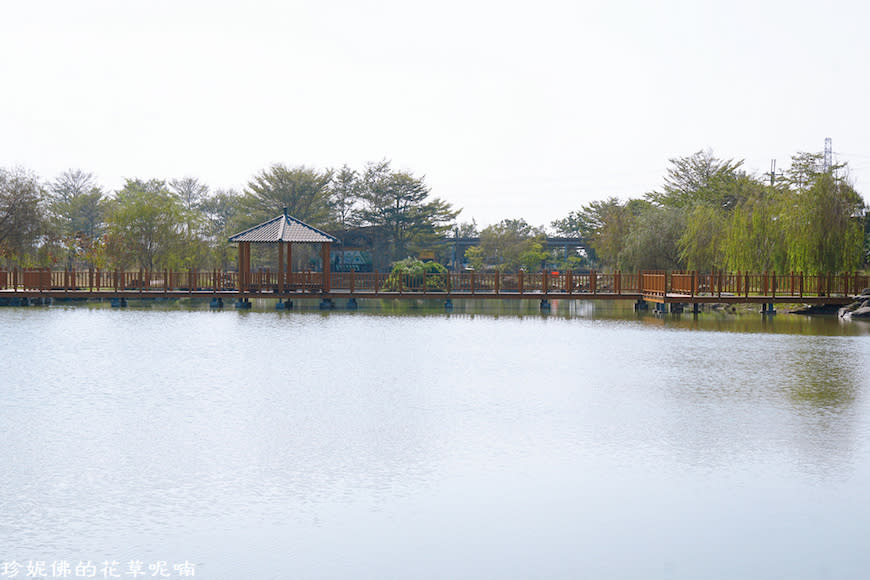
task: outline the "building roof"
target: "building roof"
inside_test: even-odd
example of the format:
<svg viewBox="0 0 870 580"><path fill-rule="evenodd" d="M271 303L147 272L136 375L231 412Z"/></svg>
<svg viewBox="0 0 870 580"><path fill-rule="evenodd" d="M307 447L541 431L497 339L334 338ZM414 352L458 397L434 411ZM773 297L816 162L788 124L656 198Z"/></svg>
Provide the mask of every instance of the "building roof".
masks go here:
<svg viewBox="0 0 870 580"><path fill-rule="evenodd" d="M229 242L276 243L338 243L338 239L287 214L286 207L284 213L270 220L229 237Z"/></svg>

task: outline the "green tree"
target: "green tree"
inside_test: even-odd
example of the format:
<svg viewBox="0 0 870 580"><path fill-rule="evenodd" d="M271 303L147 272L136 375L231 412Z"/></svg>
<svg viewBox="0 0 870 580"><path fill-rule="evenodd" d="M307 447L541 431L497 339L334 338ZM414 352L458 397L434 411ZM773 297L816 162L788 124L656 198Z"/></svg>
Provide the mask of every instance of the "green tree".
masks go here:
<svg viewBox="0 0 870 580"><path fill-rule="evenodd" d="M303 166L291 168L281 164L275 164L254 176L249 182L245 192L244 205L249 217L247 226L252 226L281 214L284 208L294 217L315 227L326 227L330 215L329 192L333 174L331 170L319 171Z"/></svg>
<svg viewBox="0 0 870 580"><path fill-rule="evenodd" d="M194 242L184 226L188 218L179 198L167 189L165 182L158 180L143 181L130 178L110 203L107 222L107 252L115 267L140 267L146 269L182 267L185 263L184 257L189 255L190 245Z"/></svg>
<svg viewBox="0 0 870 580"><path fill-rule="evenodd" d="M636 218L650 206L649 202L636 199L623 202L613 196L606 200L593 202L572 213L565 219L553 222L553 226L560 235L580 238L586 242L586 253L591 262L603 267L616 268L619 264L619 257L623 250Z"/></svg>
<svg viewBox="0 0 870 580"><path fill-rule="evenodd" d="M36 175L26 170L19 168L8 170L0 167L0 255L9 260L15 260L26 265L34 252L34 245L45 230L44 212L43 208L46 192Z"/></svg>
<svg viewBox="0 0 870 580"><path fill-rule="evenodd" d="M723 265L723 241L725 237L726 219L726 212L718 207L705 204L696 204L689 209L685 216L685 222L686 226L678 241L680 260L689 270L698 270L706 272L721 269Z"/></svg>
<svg viewBox="0 0 870 580"><path fill-rule="evenodd" d="M697 152L689 156L671 159L662 192L649 192L646 196L649 201L662 206L686 208L697 203L703 203L715 206L727 211L736 206L740 199L740 188L734 184L746 175L740 169L744 161L721 160L713 156L712 150Z"/></svg>
<svg viewBox="0 0 870 580"><path fill-rule="evenodd" d="M680 256L679 241L685 229L685 214L680 208L670 207L662 207L653 205L648 207L637 216L627 237L626 244L619 257L620 268L631 271L683 269L685 265Z"/></svg>
<svg viewBox="0 0 870 580"><path fill-rule="evenodd" d="M178 179L174 179L169 182L169 189L178 196L183 206L187 211L191 212L197 208L208 196L210 187L200 182L198 178L188 176Z"/></svg>
<svg viewBox="0 0 870 580"><path fill-rule="evenodd" d="M224 270L233 266L237 259L235 246L228 242L228 238L248 225L241 194L234 189L219 190L204 199L198 204L198 209L204 219L203 235L211 250L211 258L214 266Z"/></svg>
<svg viewBox="0 0 870 580"><path fill-rule="evenodd" d="M815 273L850 271L861 266L864 238L862 216L865 208L863 200L850 184L829 172L816 175L812 184L805 190L796 192L791 201L784 207L782 217L784 222L789 266L791 270Z"/></svg>
<svg viewBox="0 0 870 580"><path fill-rule="evenodd" d="M361 212L361 223L375 227L381 234L381 249L390 262L405 257L411 252L427 249L439 242L450 229L459 211L453 210L450 204L439 198L429 200L430 190L423 180L408 172L391 170L389 161L369 163L363 175L363 194L364 206Z"/></svg>
<svg viewBox="0 0 870 580"><path fill-rule="evenodd" d="M729 216L722 245L725 268L735 271L739 270L754 272L776 271L783 272L787 269L787 248L781 215L784 205L791 195L787 188L771 187L760 188L754 195L742 201Z"/></svg>
<svg viewBox="0 0 870 580"><path fill-rule="evenodd" d="M480 268L488 265L500 270L508 272L523 268L534 271L540 270L542 263L548 259L548 255L544 250L545 234L541 229L532 227L524 219L505 219L498 223L484 228L480 233L480 251L471 252L470 248L465 254L471 264L480 263Z"/></svg>
<svg viewBox="0 0 870 580"><path fill-rule="evenodd" d="M356 227L359 222L359 207L361 202L362 184L358 172L345 165L338 170L333 172L329 190L330 223L338 230L345 231L352 227Z"/></svg>
<svg viewBox="0 0 870 580"><path fill-rule="evenodd" d="M66 267L74 267L79 259L87 265L93 265L94 253L100 246L100 239L105 230L105 197L103 191L97 184L92 174L70 169L59 176L50 186L50 198L49 207L53 228L49 237L52 243L59 243L64 249L67 259Z"/></svg>

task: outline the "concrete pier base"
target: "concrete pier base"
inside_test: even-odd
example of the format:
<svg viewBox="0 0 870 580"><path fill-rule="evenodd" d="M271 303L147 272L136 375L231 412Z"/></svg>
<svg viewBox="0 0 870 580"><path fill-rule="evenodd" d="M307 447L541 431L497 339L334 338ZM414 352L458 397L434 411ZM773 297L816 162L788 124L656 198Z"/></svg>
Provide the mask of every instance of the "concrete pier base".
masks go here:
<svg viewBox="0 0 870 580"><path fill-rule="evenodd" d="M325 298L320 301L319 306L320 310L331 310L335 308L334 301L330 298Z"/></svg>
<svg viewBox="0 0 870 580"><path fill-rule="evenodd" d="M548 299L542 299L540 305L540 311L543 312L550 312L551 310L551 305Z"/></svg>
<svg viewBox="0 0 870 580"><path fill-rule="evenodd" d="M224 305L221 297L216 297L211 299L210 304L210 308L223 308Z"/></svg>
<svg viewBox="0 0 870 580"><path fill-rule="evenodd" d="M634 310L637 311L647 311L649 308L649 304L641 298L637 300L634 306Z"/></svg>
<svg viewBox="0 0 870 580"><path fill-rule="evenodd" d="M358 308L358 303L356 299L354 298L349 298L346 305L346 309L349 310L357 310Z"/></svg>
<svg viewBox="0 0 870 580"><path fill-rule="evenodd" d="M765 303L762 307L762 312L761 310L762 315L769 316L775 315L776 313L775 307L773 303Z"/></svg>
<svg viewBox="0 0 870 580"><path fill-rule="evenodd" d="M127 302L126 298L120 297L122 298L112 298L111 301L111 308L127 307Z"/></svg>
<svg viewBox="0 0 870 580"><path fill-rule="evenodd" d="M452 311L453 307L453 304L452 299L449 298L445 300L444 305L445 310Z"/></svg>
<svg viewBox="0 0 870 580"><path fill-rule="evenodd" d="M241 298L236 301L235 306L236 309L251 309L252 305L250 301L246 298L243 299Z"/></svg>

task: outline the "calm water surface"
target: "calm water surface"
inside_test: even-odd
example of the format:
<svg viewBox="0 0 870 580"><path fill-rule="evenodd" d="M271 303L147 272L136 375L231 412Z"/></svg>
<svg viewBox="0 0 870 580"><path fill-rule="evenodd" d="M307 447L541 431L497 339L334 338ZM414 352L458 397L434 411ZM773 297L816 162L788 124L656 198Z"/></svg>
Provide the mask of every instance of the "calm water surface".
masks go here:
<svg viewBox="0 0 870 580"><path fill-rule="evenodd" d="M84 306L0 309L0 561L117 561L122 578L130 560L195 563L197 578L866 578L870 572L870 324L784 315L639 316L621 306L559 303L549 317L536 314L536 304L457 308L450 314L413 305L340 312L293 311L211 312L206 307Z"/></svg>

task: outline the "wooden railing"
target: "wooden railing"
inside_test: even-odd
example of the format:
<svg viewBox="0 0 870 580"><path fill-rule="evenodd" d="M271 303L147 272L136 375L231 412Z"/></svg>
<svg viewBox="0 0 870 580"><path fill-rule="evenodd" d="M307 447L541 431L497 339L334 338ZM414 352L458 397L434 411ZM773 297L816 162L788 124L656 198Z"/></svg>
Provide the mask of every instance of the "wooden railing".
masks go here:
<svg viewBox="0 0 870 580"><path fill-rule="evenodd" d="M808 275L801 273L778 274L774 272L766 272L761 274L724 272L703 273L691 272L674 272L669 274L661 273L643 273L642 294L649 296L662 296L666 294L682 295L690 297L699 296L715 296L748 297L752 296L800 298L804 297L849 296L858 294L865 288L870 287L870 276L853 273ZM666 283L669 276L670 284Z"/></svg>
<svg viewBox="0 0 870 580"><path fill-rule="evenodd" d="M760 274L737 272L645 272L638 274L587 272L468 272L430 273L423 275L342 272L330 273L327 279L319 272L300 272L285 274L283 288L279 288L279 273L268 269L252 271L241 289L239 272L215 270L141 270L133 271L92 269L86 270L15 269L8 271L0 270L0 291L108 292L153 294L162 292L167 293L239 292L268 294L302 292L320 293L328 281L330 291L360 295L402 294L535 295L559 294L573 296L581 295L662 297L666 296L795 297L852 296L870 286L870 277L854 273L813 275L801 273L778 274L774 272Z"/></svg>
<svg viewBox="0 0 870 580"><path fill-rule="evenodd" d="M244 289L240 288L239 272L212 270L155 271L143 270L134 271L93 269L83 270L18 269L10 271L0 271L0 290L34 291L155 293L160 292L243 292L257 293L320 292L323 286L323 274L319 272L299 272L285 275L284 288L279 288L279 273L268 269L251 271ZM429 273L421 275L378 273L334 272L329 275L330 290L355 294L451 293L456 294L549 294L635 296L640 294L640 274L586 272L582 273L564 272L470 272Z"/></svg>

